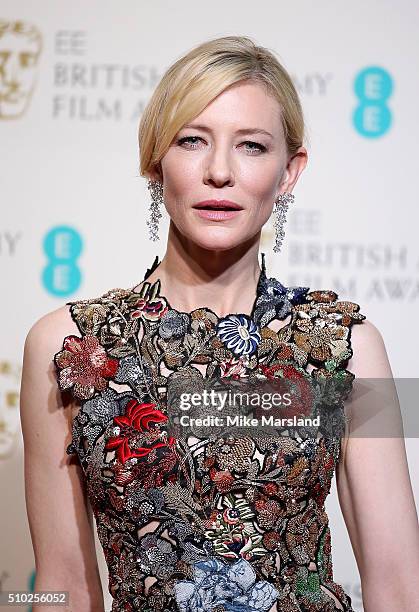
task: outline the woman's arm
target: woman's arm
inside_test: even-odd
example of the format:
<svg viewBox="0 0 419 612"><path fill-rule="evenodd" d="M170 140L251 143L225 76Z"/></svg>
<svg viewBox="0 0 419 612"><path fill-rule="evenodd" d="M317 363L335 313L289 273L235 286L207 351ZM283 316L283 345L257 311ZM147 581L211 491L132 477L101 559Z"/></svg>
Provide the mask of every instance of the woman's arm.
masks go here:
<svg viewBox="0 0 419 612"><path fill-rule="evenodd" d="M417 612L419 608L419 534L418 519L409 474L399 406L391 369L381 334L373 324L366 320L361 324L355 324L352 329L353 356L349 362L347 369L356 375L354 389L348 399L345 409L350 419L349 434L342 442L342 452L336 475L338 497L360 573L364 612ZM394 431L394 437L384 436L384 431ZM383 430L384 421L389 429Z"/></svg>
<svg viewBox="0 0 419 612"><path fill-rule="evenodd" d="M20 409L24 446L25 495L29 525L34 549L36 569L35 590L69 591L69 606L64 608L38 605L33 606L33 612L64 612L64 610L94 612L103 612L103 595L96 555L91 507L88 503L82 469L77 459L66 454L66 448L71 436L71 404L62 406L63 396L57 386L53 355L60 350L63 338L70 333L79 334L66 306L45 315L37 321L30 330L25 340L20 398Z"/></svg>

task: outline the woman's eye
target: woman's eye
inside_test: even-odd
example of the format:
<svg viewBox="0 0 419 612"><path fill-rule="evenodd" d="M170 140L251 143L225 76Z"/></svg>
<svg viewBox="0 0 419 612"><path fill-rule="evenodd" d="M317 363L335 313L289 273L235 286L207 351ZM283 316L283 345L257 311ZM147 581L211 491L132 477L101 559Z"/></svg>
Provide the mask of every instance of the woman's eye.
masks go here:
<svg viewBox="0 0 419 612"><path fill-rule="evenodd" d="M196 149L198 144L197 141L202 140L199 136L191 136L187 137L180 138L176 143L181 146L186 143L188 144L188 148ZM248 150L252 156L254 151L258 151L262 153L266 151L266 147L259 143L251 141L245 141L243 144L251 147L246 149Z"/></svg>
<svg viewBox="0 0 419 612"><path fill-rule="evenodd" d="M266 147L263 145L262 144L251 141L247 141L243 144L249 145L253 145L257 147L257 149L249 149L253 151L255 150L259 150L260 152L264 152L266 151Z"/></svg>
<svg viewBox="0 0 419 612"><path fill-rule="evenodd" d="M196 136L191 136L187 137L184 137L178 140L178 144L181 145L186 142L193 140L199 140L200 138ZM188 142L191 146L191 148L196 148L196 146L192 146L197 143L192 143Z"/></svg>

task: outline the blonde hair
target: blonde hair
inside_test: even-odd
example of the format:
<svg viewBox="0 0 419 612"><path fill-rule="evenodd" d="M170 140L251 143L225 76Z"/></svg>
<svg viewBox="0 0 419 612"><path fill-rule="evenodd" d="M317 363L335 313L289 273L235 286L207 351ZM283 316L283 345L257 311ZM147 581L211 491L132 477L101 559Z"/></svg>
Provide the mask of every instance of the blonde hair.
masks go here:
<svg viewBox="0 0 419 612"><path fill-rule="evenodd" d="M282 110L281 117L284 133L289 155L293 155L303 143L305 127L302 109L298 94L288 73L270 50L256 45L248 36L226 36L204 42L191 50L168 68L158 84L142 115L139 126L140 174L145 176L157 166L166 153L178 131L187 123L201 113L208 104L226 88L240 81L247 80L264 84L268 93L277 99Z"/></svg>

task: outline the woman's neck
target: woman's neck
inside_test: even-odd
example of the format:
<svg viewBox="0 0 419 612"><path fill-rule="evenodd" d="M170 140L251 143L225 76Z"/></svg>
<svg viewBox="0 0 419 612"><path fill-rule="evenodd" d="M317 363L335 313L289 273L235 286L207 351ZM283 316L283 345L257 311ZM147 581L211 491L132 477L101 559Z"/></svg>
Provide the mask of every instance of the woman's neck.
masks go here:
<svg viewBox="0 0 419 612"><path fill-rule="evenodd" d="M146 280L151 283L160 278L161 283L161 293L166 297L173 308L183 312L189 312L200 307L207 307L220 316L237 312L250 314L254 302L261 270L258 259L259 240L254 240L252 244L242 246L229 250L218 250L210 251L195 244L188 243L178 237L175 232L169 232L167 250L160 264Z"/></svg>

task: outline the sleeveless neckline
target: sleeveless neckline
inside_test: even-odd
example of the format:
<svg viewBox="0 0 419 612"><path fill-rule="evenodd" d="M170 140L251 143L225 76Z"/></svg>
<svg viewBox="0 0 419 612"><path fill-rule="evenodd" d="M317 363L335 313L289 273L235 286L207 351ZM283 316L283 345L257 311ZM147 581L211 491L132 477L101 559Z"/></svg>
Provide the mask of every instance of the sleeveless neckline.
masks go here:
<svg viewBox="0 0 419 612"><path fill-rule="evenodd" d="M239 312L230 312L221 316L212 309L206 306L200 306L188 311L180 310L172 306L165 294L161 291L162 283L160 277L152 282L146 281L161 263L157 254L151 267L146 270L143 280L129 289L131 293L140 295L144 289L154 288L155 295L164 299L168 310L174 311L180 314L189 316L199 311L204 311L212 313L219 321L233 317L244 317L248 320L253 320L263 326L261 319L266 318L266 310L271 303L281 301L289 306L288 307L279 309L275 307L275 316L269 318L269 322L275 319L284 320L291 314L291 305L300 303L310 287L294 287L288 288L281 283L275 278L268 278L266 272L265 253L261 252L262 262L253 302L250 314ZM135 289L142 284L141 291L135 291ZM291 322L290 322L282 327L287 327Z"/></svg>
<svg viewBox="0 0 419 612"><path fill-rule="evenodd" d="M162 283L160 278L155 279L151 284L156 286L158 291L158 295L164 298L169 310L174 310L180 314L190 315L200 310L205 310L210 312L216 316L218 320L224 319L234 315L238 316L241 315L251 319L253 318L254 313L258 299L262 291L263 282L266 278L266 273L263 265L259 273L258 281L256 286L256 290L251 309L250 314L248 314L241 312L229 312L223 315L220 315L208 306L199 306L190 310L181 310L173 306L163 291L161 291ZM142 283L148 282L146 279L152 274L150 272L144 276ZM157 255L155 261L153 264L153 271L162 264L159 262L154 268L154 264L158 258ZM132 293L140 293L134 289L139 285L135 285L132 289Z"/></svg>

